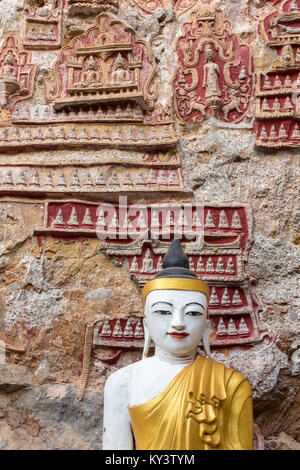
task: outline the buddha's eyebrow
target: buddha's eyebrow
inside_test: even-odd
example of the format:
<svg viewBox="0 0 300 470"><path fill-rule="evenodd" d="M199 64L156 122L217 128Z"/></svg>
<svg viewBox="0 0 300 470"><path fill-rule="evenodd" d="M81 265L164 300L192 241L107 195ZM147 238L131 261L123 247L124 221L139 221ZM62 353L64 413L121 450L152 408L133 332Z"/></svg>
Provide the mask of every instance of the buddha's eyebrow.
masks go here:
<svg viewBox="0 0 300 470"><path fill-rule="evenodd" d="M153 307L158 304L166 304L172 307L173 305L170 303L162 301L160 301L155 303L150 307Z"/></svg>
<svg viewBox="0 0 300 470"><path fill-rule="evenodd" d="M187 307L191 305L198 305L204 309L205 309L203 305L197 302L192 302L185 305L185 307Z"/></svg>

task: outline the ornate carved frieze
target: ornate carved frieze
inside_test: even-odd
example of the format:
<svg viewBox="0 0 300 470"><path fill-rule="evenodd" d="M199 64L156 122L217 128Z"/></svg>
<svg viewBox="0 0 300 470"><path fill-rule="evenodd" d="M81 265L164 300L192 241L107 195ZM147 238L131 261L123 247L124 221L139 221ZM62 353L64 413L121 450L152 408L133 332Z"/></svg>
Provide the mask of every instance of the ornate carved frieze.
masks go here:
<svg viewBox="0 0 300 470"><path fill-rule="evenodd" d="M181 169L176 166L158 166L160 167L140 166L137 167L132 165L128 167L115 165L97 165L81 166L77 165L67 166L50 166L32 165L0 166L0 194L18 194L29 195L45 193L49 195L62 194L79 194L111 193L158 192L172 192L183 191Z"/></svg>
<svg viewBox="0 0 300 470"><path fill-rule="evenodd" d="M215 347L229 345L253 343L261 338L262 332L258 317L260 305L252 290L244 265L249 250L252 230L250 214L247 207L236 205L206 205L202 211L196 204L154 204L150 206L139 206L118 207L107 204L87 204L77 201L68 201L64 202L52 201L46 203L44 225L36 229L35 234L43 236L48 234L63 239L76 236L97 236L102 250L113 258L117 265L127 264L131 276L136 279L141 287L162 269L162 261L172 239L181 234L185 251L189 257L191 269L210 285L209 309L214 327L212 337L212 343ZM118 320L114 318L98 327L98 344L121 348L138 346L133 341L138 339L130 334L126 319Z"/></svg>
<svg viewBox="0 0 300 470"><path fill-rule="evenodd" d="M175 98L175 103L178 116L181 120L196 122L201 121L205 115L214 115L224 122L236 123L244 119L248 114L252 92L252 64L250 46L243 42L237 34L232 33L232 25L226 17L224 12L210 3L201 4L190 13L190 20L182 26L182 33L177 42L176 49L179 65L173 83Z"/></svg>
<svg viewBox="0 0 300 470"><path fill-rule="evenodd" d="M131 318L124 318L109 320L97 323L94 329L93 344L95 347L100 346L104 346L125 349L136 349L143 348L144 342L144 331L142 318L133 317Z"/></svg>
<svg viewBox="0 0 300 470"><path fill-rule="evenodd" d="M80 15L86 15L97 14L101 12L108 11L115 13L117 12L119 5L119 0L67 0L67 4L68 12L71 16L79 14Z"/></svg>
<svg viewBox="0 0 300 470"><path fill-rule="evenodd" d="M172 147L177 143L171 107L163 108L155 102L156 95L155 68L149 46L143 41L137 38L133 30L108 14L101 14L97 19L94 27L72 41L70 45L61 49L52 77L45 81L47 100L36 102L29 101L15 104L19 100L31 97L33 88L35 69L30 63L30 55L19 50L15 39L8 38L2 49L2 57L0 81L0 96L3 106L15 105L9 112L0 114L0 142L2 150L34 150L82 147L96 149L106 148L135 149L145 149L150 152Z"/></svg>
<svg viewBox="0 0 300 470"><path fill-rule="evenodd" d="M4 41L3 45L0 52L0 103L2 108L9 108L9 115L1 113L0 118L0 122L10 121L11 115L11 111L16 103L17 102L31 97L33 92L35 74L36 72L36 66L31 63L31 57L29 53L23 51L19 45L18 37L13 36L7 36Z"/></svg>
<svg viewBox="0 0 300 470"><path fill-rule="evenodd" d="M132 125L124 123L116 125L111 124L83 123L65 123L49 125L43 123L32 125L17 125L17 121L15 126L14 124L0 128L0 143L2 150L11 149L38 149L61 148L77 148L81 147L88 148L126 148L155 150L159 150L165 147L174 147L177 141L174 131L174 124L152 125Z"/></svg>
<svg viewBox="0 0 300 470"><path fill-rule="evenodd" d="M278 55L278 59L272 62L272 66L267 73L257 72L256 91L256 146L263 148L270 149L294 147L298 147L300 140L300 101L299 97L300 91L300 2L296 0L285 0L280 5L279 9L275 10L262 21L260 27L261 37L269 47L275 49Z"/></svg>
<svg viewBox="0 0 300 470"><path fill-rule="evenodd" d="M25 23L26 21L25 32L24 47L30 49L57 49L61 47L62 41L62 14L65 2L65 0L43 0L40 2L26 0L25 3Z"/></svg>

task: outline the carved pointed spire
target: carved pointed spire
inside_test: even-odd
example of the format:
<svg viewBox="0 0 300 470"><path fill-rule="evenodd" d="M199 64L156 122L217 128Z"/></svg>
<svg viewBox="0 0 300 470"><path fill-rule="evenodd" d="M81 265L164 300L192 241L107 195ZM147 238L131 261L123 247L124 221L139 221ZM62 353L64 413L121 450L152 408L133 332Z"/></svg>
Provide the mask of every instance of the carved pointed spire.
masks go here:
<svg viewBox="0 0 300 470"><path fill-rule="evenodd" d="M218 326L216 332L217 336L225 336L227 334L227 330L222 317L221 317L219 321Z"/></svg>
<svg viewBox="0 0 300 470"><path fill-rule="evenodd" d="M228 290L226 287L222 296L221 303L223 305L230 305L230 300L228 292Z"/></svg>
<svg viewBox="0 0 300 470"><path fill-rule="evenodd" d="M238 329L238 334L243 335L248 335L249 333L249 329L243 317L241 317Z"/></svg>
<svg viewBox="0 0 300 470"><path fill-rule="evenodd" d="M237 305L238 304L242 304L242 300L240 296L239 290L237 289L236 289L233 296L232 303L233 304Z"/></svg>
<svg viewBox="0 0 300 470"><path fill-rule="evenodd" d="M209 257L206 265L206 272L211 272L211 273L215 271L212 257Z"/></svg>
<svg viewBox="0 0 300 470"><path fill-rule="evenodd" d="M135 329L134 338L138 339L142 339L144 338L144 334L142 325L142 321L140 319L137 324Z"/></svg>
<svg viewBox="0 0 300 470"><path fill-rule="evenodd" d="M63 216L62 209L59 209L55 219L53 222L53 226L65 226L65 222Z"/></svg>
<svg viewBox="0 0 300 470"><path fill-rule="evenodd" d="M217 288L213 287L211 293L209 303L211 305L216 305L220 303L216 290L216 289Z"/></svg>
<svg viewBox="0 0 300 470"><path fill-rule="evenodd" d="M226 214L224 210L223 209L220 213L219 220L219 226L217 227L222 228L228 228L228 222Z"/></svg>
<svg viewBox="0 0 300 470"><path fill-rule="evenodd" d="M123 184L124 185L133 186L133 183L128 170L127 169L125 178Z"/></svg>
<svg viewBox="0 0 300 470"><path fill-rule="evenodd" d="M240 229L242 228L240 216L238 212L239 211L235 211L233 215L232 221L231 228Z"/></svg>
<svg viewBox="0 0 300 470"><path fill-rule="evenodd" d="M235 269L234 270L234 265L232 257L231 256L228 260L226 269L226 273L230 274L234 273Z"/></svg>
<svg viewBox="0 0 300 470"><path fill-rule="evenodd" d="M79 226L79 223L77 213L75 207L73 207L72 210L70 217L67 223L69 224L67 225L78 226Z"/></svg>
<svg viewBox="0 0 300 470"><path fill-rule="evenodd" d="M130 269L130 272L138 272L139 270L139 268L137 258L138 257L134 256Z"/></svg>
<svg viewBox="0 0 300 470"><path fill-rule="evenodd" d="M123 334L121 326L120 320L118 319L115 325L112 335L112 337L115 337L119 338L123 337Z"/></svg>
<svg viewBox="0 0 300 470"><path fill-rule="evenodd" d="M220 273L224 273L224 271L225 271L223 262L222 257L219 257L217 262L216 271L216 272Z"/></svg>
<svg viewBox="0 0 300 470"><path fill-rule="evenodd" d="M205 227L208 228L215 228L215 224L210 210L208 210L205 222Z"/></svg>
<svg viewBox="0 0 300 470"><path fill-rule="evenodd" d="M70 186L75 186L80 187L80 181L77 168L74 168L72 177L70 181Z"/></svg>
<svg viewBox="0 0 300 470"><path fill-rule="evenodd" d="M237 330L233 319L231 318L229 321L227 330L228 334L229 335L233 336L238 335L238 331Z"/></svg>
<svg viewBox="0 0 300 470"><path fill-rule="evenodd" d="M40 186L40 183L39 174L37 170L38 169L34 169L32 175L31 180L30 178L30 183L28 184L35 186Z"/></svg>
<svg viewBox="0 0 300 470"><path fill-rule="evenodd" d="M57 185L57 186L61 186L65 187L67 186L63 170L61 170L59 177L59 179Z"/></svg>
<svg viewBox="0 0 300 470"><path fill-rule="evenodd" d="M87 208L85 212L84 218L83 219L82 224L85 225L93 226L93 222L91 216L89 208Z"/></svg>
<svg viewBox="0 0 300 470"><path fill-rule="evenodd" d="M200 255L197 265L197 272L199 272L200 273L205 271L205 269L202 257Z"/></svg>

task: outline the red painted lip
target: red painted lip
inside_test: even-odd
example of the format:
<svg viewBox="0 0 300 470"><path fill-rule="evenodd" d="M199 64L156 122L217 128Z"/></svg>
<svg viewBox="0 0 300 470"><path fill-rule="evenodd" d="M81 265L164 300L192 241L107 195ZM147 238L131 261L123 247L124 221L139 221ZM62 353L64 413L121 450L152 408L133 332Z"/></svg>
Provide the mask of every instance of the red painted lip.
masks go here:
<svg viewBox="0 0 300 470"><path fill-rule="evenodd" d="M185 332L169 332L171 333L166 333L169 335L175 338L183 338L189 336L189 334Z"/></svg>

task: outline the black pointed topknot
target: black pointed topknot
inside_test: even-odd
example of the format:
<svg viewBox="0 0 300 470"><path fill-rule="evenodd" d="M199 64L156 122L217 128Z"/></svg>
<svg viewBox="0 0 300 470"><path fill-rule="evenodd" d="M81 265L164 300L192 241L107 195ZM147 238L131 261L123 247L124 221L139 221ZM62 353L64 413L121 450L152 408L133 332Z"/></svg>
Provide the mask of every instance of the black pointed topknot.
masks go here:
<svg viewBox="0 0 300 470"><path fill-rule="evenodd" d="M156 278L168 277L169 278L189 278L194 279L198 277L189 269L189 262L188 258L183 251L180 240L178 239L174 239L171 244L169 250L164 259L162 264L163 268L161 272L157 274Z"/></svg>

